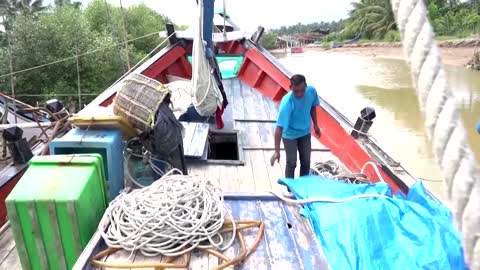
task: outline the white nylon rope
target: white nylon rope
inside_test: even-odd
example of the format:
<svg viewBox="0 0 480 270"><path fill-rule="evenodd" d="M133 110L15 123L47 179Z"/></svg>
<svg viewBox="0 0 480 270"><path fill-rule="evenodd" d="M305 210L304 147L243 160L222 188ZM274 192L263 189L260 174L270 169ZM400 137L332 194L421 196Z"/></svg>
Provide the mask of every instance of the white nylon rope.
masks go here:
<svg viewBox="0 0 480 270"><path fill-rule="evenodd" d="M427 11L423 0L391 0L393 11L402 40L404 52L411 69L414 86L417 92L421 110L425 118L427 133L433 144L434 154L445 179L446 195L456 219L457 224L463 235L466 257L467 261L473 264L471 269L480 269L480 243L479 239L480 227L480 179L474 155L467 141L466 134L459 110L456 105L453 95L448 86L439 51L436 44L434 33L427 16Z"/></svg>
<svg viewBox="0 0 480 270"><path fill-rule="evenodd" d="M235 222L232 222L234 231L230 240L226 242L221 233L226 215L232 220L231 214L226 210L221 190L212 185L207 179L203 177L174 174L180 170L173 169L151 185L141 189L137 189L127 194L123 193L111 202L99 225L99 229L103 238L109 247L120 248L133 252L137 250L146 256L156 256L160 254L167 256L177 256L188 252L196 248L212 248L223 251L232 245L235 238Z"/></svg>

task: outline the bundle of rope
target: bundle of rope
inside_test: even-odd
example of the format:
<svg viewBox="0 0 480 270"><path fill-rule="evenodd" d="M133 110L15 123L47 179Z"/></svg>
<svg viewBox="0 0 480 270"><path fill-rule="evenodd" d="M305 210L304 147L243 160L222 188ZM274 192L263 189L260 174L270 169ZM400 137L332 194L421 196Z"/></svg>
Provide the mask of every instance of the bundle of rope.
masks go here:
<svg viewBox="0 0 480 270"><path fill-rule="evenodd" d="M156 269L173 268L185 268L189 266L190 251L199 248L225 261L214 269L219 270L238 263L246 259L258 246L263 236L264 224L260 221L234 221L225 206L221 191L205 178L201 177L182 175L177 169L173 169L151 185L128 193L124 192L111 202L104 215L99 225L99 230L104 240L109 247L105 250L92 257L91 261L95 266L114 268L137 268L152 267ZM102 258L121 249L131 251L131 257L136 251L148 257L162 255L168 258L164 263L111 263L102 261ZM248 250L241 230L258 228L257 238ZM236 238L240 241L241 252L235 258L231 259L220 252L232 246ZM170 263L180 256L184 257L183 263L179 264ZM228 240L226 234L231 234ZM229 215L231 219L224 219Z"/></svg>
<svg viewBox="0 0 480 270"><path fill-rule="evenodd" d="M401 37L405 56L410 67L421 110L424 116L427 133L432 142L435 156L445 179L447 198L454 213L458 225L463 235L467 261L473 263L472 269L480 269L480 176L475 157L467 140L466 133L459 109L456 104L455 99L448 85L445 72L441 60L441 55L436 44L434 32L427 15L427 9L423 0L390 0Z"/></svg>
<svg viewBox="0 0 480 270"><path fill-rule="evenodd" d="M100 228L107 228L101 231L102 236L108 246L133 251L137 250L146 256L155 256L159 255L172 256L178 256L197 248L214 248L222 251L231 246L234 240L235 226L231 237L226 243L220 233L223 226L225 216L229 213L225 208L221 191L215 187L206 178L175 174L175 168L148 187L135 190L130 193L118 196L109 206L100 224Z"/></svg>
<svg viewBox="0 0 480 270"><path fill-rule="evenodd" d="M320 176L331 179L342 181L346 183L356 184L360 184L371 183L367 177L363 172L359 173L352 173L350 174L340 173L339 166L334 160L329 160L325 162L314 162L310 170L311 174Z"/></svg>

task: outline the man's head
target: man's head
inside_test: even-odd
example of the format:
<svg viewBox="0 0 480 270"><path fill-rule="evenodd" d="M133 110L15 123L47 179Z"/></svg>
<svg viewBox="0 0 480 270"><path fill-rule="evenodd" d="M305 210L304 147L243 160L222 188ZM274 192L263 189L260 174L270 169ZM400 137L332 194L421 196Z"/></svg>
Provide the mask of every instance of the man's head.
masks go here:
<svg viewBox="0 0 480 270"><path fill-rule="evenodd" d="M290 80L290 87L295 97L300 98L304 96L306 89L307 83L306 85L306 80L304 76L300 74L295 74L297 75L293 75Z"/></svg>

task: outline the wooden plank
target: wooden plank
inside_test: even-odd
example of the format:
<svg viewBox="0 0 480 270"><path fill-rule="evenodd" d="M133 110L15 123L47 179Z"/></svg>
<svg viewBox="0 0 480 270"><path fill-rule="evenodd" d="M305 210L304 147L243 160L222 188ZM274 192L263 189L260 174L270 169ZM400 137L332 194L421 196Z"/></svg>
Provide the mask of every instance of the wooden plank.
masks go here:
<svg viewBox="0 0 480 270"><path fill-rule="evenodd" d="M18 255L16 251L16 249L12 249L11 251L5 259L0 265L0 270L20 270L22 269Z"/></svg>
<svg viewBox="0 0 480 270"><path fill-rule="evenodd" d="M280 202L263 202L259 204L259 211L265 223L265 240L269 248L272 252L268 254L271 269L302 269L301 265L301 261L296 252L297 251L292 237L289 231L288 221L287 221Z"/></svg>
<svg viewBox="0 0 480 270"><path fill-rule="evenodd" d="M0 264L7 258L12 251L12 250L16 252L15 247L15 242L13 236L12 230L8 227L1 236L0 241Z"/></svg>
<svg viewBox="0 0 480 270"><path fill-rule="evenodd" d="M236 173L236 166L230 165L220 165L219 167L220 171L219 182L220 186L224 192L234 192L238 190L238 181Z"/></svg>
<svg viewBox="0 0 480 270"><path fill-rule="evenodd" d="M190 147L195 131L196 125L195 127L194 123L186 122L181 122L184 127L185 131L185 135L183 139L184 155L187 156L189 155L189 151Z"/></svg>
<svg viewBox="0 0 480 270"><path fill-rule="evenodd" d="M270 268L269 266L268 255L269 249L263 237L259 245L252 255L244 261L241 269L245 270L278 269L285 269L283 268ZM257 209L260 202L258 202L255 200L244 200L246 201L228 202L229 207L235 215L238 220L262 220ZM257 230L255 229L244 230L243 234L247 248L251 247L255 240L257 235Z"/></svg>
<svg viewBox="0 0 480 270"><path fill-rule="evenodd" d="M239 133L238 139L239 137L239 145L243 147L243 146L247 146L249 142L248 136L249 132L247 132L246 127L247 124L242 122L239 122L235 121L234 125L236 130L240 131L239 132L238 135Z"/></svg>
<svg viewBox="0 0 480 270"><path fill-rule="evenodd" d="M244 117L250 119L259 119L258 115L255 112L256 104L254 103L254 99L252 91L251 92L250 87L244 85L241 87L241 91L244 103L243 110L244 108Z"/></svg>
<svg viewBox="0 0 480 270"><path fill-rule="evenodd" d="M191 253L190 262L189 266L189 270L209 270L209 258L208 254L204 251L200 250L196 250L192 252Z"/></svg>
<svg viewBox="0 0 480 270"><path fill-rule="evenodd" d="M258 123L243 123L245 124L245 128L247 135L247 141L245 144L245 146L263 146L262 144L260 132Z"/></svg>
<svg viewBox="0 0 480 270"><path fill-rule="evenodd" d="M239 187L239 191L246 192L254 192L255 190L255 183L253 175L253 170L250 157L250 153L248 152L244 152L244 157L246 162L244 166L239 166L238 169Z"/></svg>
<svg viewBox="0 0 480 270"><path fill-rule="evenodd" d="M183 264L184 263L183 256L178 257L172 261L171 262L171 257L163 256L162 258L162 262L167 263ZM179 268L166 268L163 270L176 270ZM191 266L191 263L190 264Z"/></svg>
<svg viewBox="0 0 480 270"><path fill-rule="evenodd" d="M213 185L221 186L220 179L220 170L222 165L208 165L205 175L206 175L207 179L211 181Z"/></svg>
<svg viewBox="0 0 480 270"><path fill-rule="evenodd" d="M267 110L267 115L268 115L270 120L275 120L276 122L278 115L278 105L275 103L269 98L265 96L263 96L263 100L265 105L265 107Z"/></svg>
<svg viewBox="0 0 480 270"><path fill-rule="evenodd" d="M238 172L238 168L241 166L227 166L226 169L227 179L231 179L231 187L233 192L236 192L240 190L239 177ZM228 177L229 176L231 177Z"/></svg>
<svg viewBox="0 0 480 270"><path fill-rule="evenodd" d="M260 141L262 146L267 146L274 147L274 124L268 123L259 124L261 123L255 123L257 124L260 135Z"/></svg>
<svg viewBox="0 0 480 270"><path fill-rule="evenodd" d="M219 265L219 261L218 257L209 254L208 257L208 263L209 269L214 269Z"/></svg>
<svg viewBox="0 0 480 270"><path fill-rule="evenodd" d="M292 226L290 230L297 250L301 258L303 258L302 263L304 265L304 269L330 269L329 266L328 261L318 240L314 235L311 225L305 217L301 215L298 206L283 204L283 208L289 222Z"/></svg>
<svg viewBox="0 0 480 270"><path fill-rule="evenodd" d="M233 118L236 119L244 119L245 117L244 106L245 108L244 100L242 95L242 91L240 81L238 80L232 80L232 82L230 90L232 92L233 96L232 108L233 112Z"/></svg>
<svg viewBox="0 0 480 270"><path fill-rule="evenodd" d="M269 177L267 171L265 167L266 162L263 153L263 151L249 151L251 164L252 164L254 181L255 185L255 191L259 192L270 191L272 188Z"/></svg>
<svg viewBox="0 0 480 270"><path fill-rule="evenodd" d="M256 116L255 118L265 120L270 119L270 117L267 113L267 109L264 107L266 106L263 101L263 95L259 92L251 88L249 88L251 94L251 98L253 102L254 103L247 103L252 105L247 109L254 111L252 112L254 112Z"/></svg>
<svg viewBox="0 0 480 270"><path fill-rule="evenodd" d="M269 179L272 190L276 192L281 192L279 193L286 191L286 190L285 186L278 184L278 180L284 176L282 169L280 165L276 163L274 166L271 166L270 161L271 156L273 155L274 151L262 151L264 156L265 164Z"/></svg>
<svg viewBox="0 0 480 270"><path fill-rule="evenodd" d="M158 255L160 256L150 257L144 256L141 252L137 252L136 256L135 254L135 258L134 262L135 264L150 263L161 263L162 261L162 257L164 256ZM141 268L143 270L155 270L157 269L153 267L151 267L146 268ZM130 270L138 270L139 268L130 268Z"/></svg>
<svg viewBox="0 0 480 270"><path fill-rule="evenodd" d="M203 155L206 145L209 129L209 125L204 123L195 123L195 130L190 147L187 152L189 157L190 156L196 157L200 157Z"/></svg>
<svg viewBox="0 0 480 270"><path fill-rule="evenodd" d="M110 263L130 263L134 262L135 256L136 254L131 255L131 251L128 251L121 249L110 255L106 258L105 262ZM114 268L104 267L103 270L114 270L119 268Z"/></svg>

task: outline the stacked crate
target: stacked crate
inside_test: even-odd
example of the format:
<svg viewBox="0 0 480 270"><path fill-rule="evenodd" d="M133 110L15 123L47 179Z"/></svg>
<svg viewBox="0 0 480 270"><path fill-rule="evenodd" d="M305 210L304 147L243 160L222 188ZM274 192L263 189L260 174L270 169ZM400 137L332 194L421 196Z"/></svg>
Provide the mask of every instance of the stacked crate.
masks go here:
<svg viewBox="0 0 480 270"><path fill-rule="evenodd" d="M19 182L15 187L6 200L8 215L23 269L71 269L84 248L94 233L107 207L107 201L103 160L101 154L78 154L74 155L40 156L32 158L29 167Z"/></svg>

